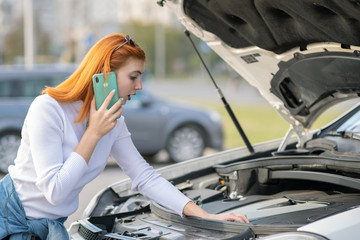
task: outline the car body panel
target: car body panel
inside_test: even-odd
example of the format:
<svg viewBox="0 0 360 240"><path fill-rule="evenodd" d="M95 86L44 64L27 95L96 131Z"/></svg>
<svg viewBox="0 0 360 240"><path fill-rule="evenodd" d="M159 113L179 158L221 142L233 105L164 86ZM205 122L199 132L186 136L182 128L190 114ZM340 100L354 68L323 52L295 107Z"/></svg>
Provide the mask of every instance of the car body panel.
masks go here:
<svg viewBox="0 0 360 240"><path fill-rule="evenodd" d="M317 222L315 222L299 228L298 231L315 233L328 238L329 239L350 239L354 236L359 236L360 232L360 218L358 217L360 213L360 207L356 207L356 208L343 212L337 214L323 219ZM338 223L340 222L346 222L346 227Z"/></svg>

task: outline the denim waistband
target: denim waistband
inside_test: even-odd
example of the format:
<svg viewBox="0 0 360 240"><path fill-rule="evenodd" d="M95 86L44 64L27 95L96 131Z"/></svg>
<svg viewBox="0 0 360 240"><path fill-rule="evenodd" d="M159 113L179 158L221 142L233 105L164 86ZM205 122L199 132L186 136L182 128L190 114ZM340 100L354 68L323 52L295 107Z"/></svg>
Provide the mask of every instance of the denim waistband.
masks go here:
<svg viewBox="0 0 360 240"><path fill-rule="evenodd" d="M64 223L67 219L66 217L53 220L46 218L31 220L27 219L24 209L14 187L13 182L9 174L7 174L0 182L0 239L4 238L9 235L10 235L16 239L22 240L28 239L29 235L39 236L42 239L69 239Z"/></svg>

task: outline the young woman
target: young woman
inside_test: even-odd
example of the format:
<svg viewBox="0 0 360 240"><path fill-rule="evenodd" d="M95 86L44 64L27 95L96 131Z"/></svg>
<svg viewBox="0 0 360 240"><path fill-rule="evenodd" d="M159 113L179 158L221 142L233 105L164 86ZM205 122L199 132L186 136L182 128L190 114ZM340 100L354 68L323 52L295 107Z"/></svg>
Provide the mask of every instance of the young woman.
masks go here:
<svg viewBox="0 0 360 240"><path fill-rule="evenodd" d="M67 216L75 212L78 207L79 194L85 185L99 175L106 165L107 160L110 154L114 157L118 164L131 179L133 189L176 212L181 215L249 223L246 216L232 213L215 215L209 214L192 202L171 184L160 176L140 155L133 144L123 116L119 117L123 111L122 106L138 91L142 89L142 83L141 78L144 71L145 53L128 35L118 34L112 34L103 38L91 48L78 68L71 76L55 88L48 87L43 90L43 94L37 97L33 102L29 110L22 129L22 139L14 165L9 167L9 174L4 177L0 183L0 239L10 236L19 239L26 239L30 236L37 236L43 239L64 239L68 238L66 230L63 224ZM115 94L114 90L109 94L100 108L96 111L92 79L93 75L97 73L107 73L112 71L116 73L119 99L111 108L107 109L111 99Z"/></svg>

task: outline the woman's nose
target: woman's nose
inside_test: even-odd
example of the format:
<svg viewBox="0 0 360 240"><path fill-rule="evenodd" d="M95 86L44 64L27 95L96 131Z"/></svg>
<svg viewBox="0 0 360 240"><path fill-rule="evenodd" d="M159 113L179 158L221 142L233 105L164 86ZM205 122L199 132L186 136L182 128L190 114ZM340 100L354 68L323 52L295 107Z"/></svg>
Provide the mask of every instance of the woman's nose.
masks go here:
<svg viewBox="0 0 360 240"><path fill-rule="evenodd" d="M141 80L137 82L135 88L137 90L142 90L142 81Z"/></svg>

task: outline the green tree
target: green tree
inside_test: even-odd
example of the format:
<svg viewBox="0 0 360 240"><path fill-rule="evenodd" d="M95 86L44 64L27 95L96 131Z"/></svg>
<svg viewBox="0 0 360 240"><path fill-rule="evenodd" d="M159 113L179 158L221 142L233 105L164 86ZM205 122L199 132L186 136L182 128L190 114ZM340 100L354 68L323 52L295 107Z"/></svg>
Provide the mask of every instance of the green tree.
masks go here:
<svg viewBox="0 0 360 240"><path fill-rule="evenodd" d="M189 75L198 73L200 69L203 70L202 64L192 45L187 37L185 36L183 27L165 27L165 37L166 41L165 52L166 61L165 62L166 76L169 77L174 76L181 77L185 77ZM156 26L153 24L147 24L133 21L123 26L122 27L121 31L127 33L133 37L135 41L139 43L143 48L147 55L148 62L147 63L147 69L153 75L155 71L155 30ZM223 60L214 52L210 49L202 46L207 44L202 42L197 37L191 36L194 42L206 63L211 70L217 66L223 65Z"/></svg>
<svg viewBox="0 0 360 240"><path fill-rule="evenodd" d="M4 40L2 48L3 56L3 62L6 64L14 64L16 56L20 56L23 55L24 51L24 39L23 22L23 18L19 18L14 21L14 22L10 32L4 37Z"/></svg>
<svg viewBox="0 0 360 240"><path fill-rule="evenodd" d="M136 42L141 46L146 53L147 57L146 69L152 73L154 73L154 60L155 56L154 45L154 41L155 36L154 34L155 30L155 26L153 25L147 25L140 22L134 21L127 24L122 27L122 32L124 32L130 35L134 40Z"/></svg>
<svg viewBox="0 0 360 240"><path fill-rule="evenodd" d="M13 22L13 26L11 27L11 31L5 35L3 44L2 48L3 56L3 62L6 64L13 64L18 63L17 57L21 56L22 58L24 55L24 21L22 17L17 19ZM53 58L51 55L51 41L50 37L48 33L42 29L40 21L35 17L35 27L34 29L36 38L35 41L35 50L36 48L35 56L39 57L34 61L37 63L47 63L51 62Z"/></svg>

